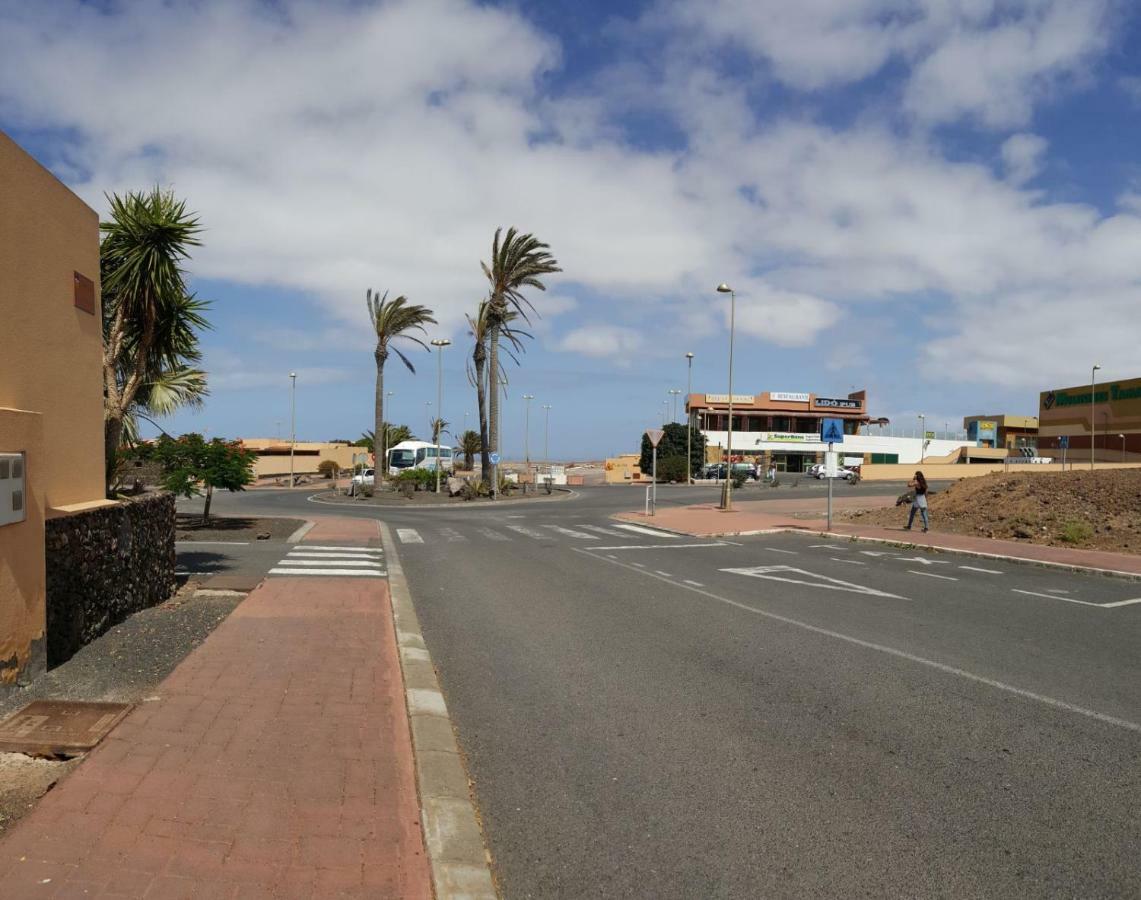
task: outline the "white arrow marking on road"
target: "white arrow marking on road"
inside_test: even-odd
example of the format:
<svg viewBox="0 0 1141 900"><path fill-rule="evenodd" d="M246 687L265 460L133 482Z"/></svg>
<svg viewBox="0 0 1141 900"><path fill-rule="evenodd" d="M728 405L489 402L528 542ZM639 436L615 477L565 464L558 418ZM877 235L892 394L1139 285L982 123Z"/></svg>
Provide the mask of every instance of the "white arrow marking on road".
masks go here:
<svg viewBox="0 0 1141 900"><path fill-rule="evenodd" d="M415 529L407 528L397 528L397 535L402 543L424 543L422 538Z"/></svg>
<svg viewBox="0 0 1141 900"><path fill-rule="evenodd" d="M931 560L920 557L904 557L896 556L895 559L907 562L913 562L922 564L928 566L938 564L945 565L950 563L942 560Z"/></svg>
<svg viewBox="0 0 1141 900"><path fill-rule="evenodd" d="M960 565L958 568L965 570L982 573L999 575L1004 574L1002 571L964 565Z"/></svg>
<svg viewBox="0 0 1141 900"><path fill-rule="evenodd" d="M727 568L719 571L776 581L804 585L824 589L903 600L908 599L900 596L800 569L786 566L761 566L749 568ZM797 575L802 577L795 578L788 575Z"/></svg>

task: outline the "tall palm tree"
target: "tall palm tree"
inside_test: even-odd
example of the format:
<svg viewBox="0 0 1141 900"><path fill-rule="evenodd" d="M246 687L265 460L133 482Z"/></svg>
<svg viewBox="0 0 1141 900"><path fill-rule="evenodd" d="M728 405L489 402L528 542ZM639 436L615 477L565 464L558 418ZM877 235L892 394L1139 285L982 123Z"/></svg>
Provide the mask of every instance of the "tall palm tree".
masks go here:
<svg viewBox="0 0 1141 900"><path fill-rule="evenodd" d="M401 295L391 301L387 300L387 291L383 296L369 288L366 295L366 302L376 338L374 356L377 369L374 412L374 434L382 437L381 446L374 449L377 472L387 471L385 457L388 444L382 439L387 437L383 414L384 386L384 367L388 359L390 350L395 353L411 372L415 372L414 365L397 347L388 345L394 340L400 338L413 342L427 351L429 347L414 332L425 332L425 325L437 323L431 310L421 305L410 304L405 296Z"/></svg>
<svg viewBox="0 0 1141 900"><path fill-rule="evenodd" d="M523 295L522 290L528 287L546 291L540 276L562 271L554 257L548 252L549 246L528 233L520 234L511 226L500 241L502 229L497 227L493 240L491 264L480 262L489 283L488 316L490 325L488 354L492 381L496 381L500 370L499 355L499 338L507 313L512 310L528 321L527 309L534 311L534 305ZM490 393L490 415L489 442L491 450L498 450L499 430L499 393L497 384L493 384L494 389ZM493 497L498 489L496 468L490 481Z"/></svg>
<svg viewBox="0 0 1141 900"><path fill-rule="evenodd" d="M189 258L190 247L199 246L200 222L173 193L156 187L149 191L108 196L111 218L101 224L100 262L103 305L106 486L110 489L125 426L142 394L172 372L179 373L184 388L195 383L204 388L204 379L192 377L188 363L198 360L195 328L205 327L201 304L188 293L182 263Z"/></svg>
<svg viewBox="0 0 1141 900"><path fill-rule="evenodd" d="M489 338L493 319L489 301L485 299L480 302L476 316L466 316L469 326L469 333L474 339L472 357L468 367L469 382L476 388L480 433L481 470L485 479L490 479L490 468L488 431L487 398L490 387L490 374L487 367ZM529 333L515 327L512 323L520 317L519 312L509 309L505 317L498 322L504 351L514 362L518 363L517 355L525 350L521 339L532 337ZM506 383L505 370L501 364L496 376L497 383Z"/></svg>

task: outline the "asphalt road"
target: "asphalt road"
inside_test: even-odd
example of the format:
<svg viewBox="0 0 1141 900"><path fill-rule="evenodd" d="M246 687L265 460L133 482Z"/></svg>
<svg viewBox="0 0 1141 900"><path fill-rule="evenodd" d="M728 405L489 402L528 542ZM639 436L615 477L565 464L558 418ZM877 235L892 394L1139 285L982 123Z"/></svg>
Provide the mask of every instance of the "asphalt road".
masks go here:
<svg viewBox="0 0 1141 900"><path fill-rule="evenodd" d="M641 504L640 491L621 488L588 490L566 502L386 512L468 764L502 889L506 897L1002 896L1136 896L1140 895L1141 690L1141 584L966 558L787 535L717 541L680 538L621 528L608 514ZM247 512L301 514L300 495L253 493L221 502ZM661 503L711 499L712 489L661 488ZM851 491L898 492L864 483Z"/></svg>

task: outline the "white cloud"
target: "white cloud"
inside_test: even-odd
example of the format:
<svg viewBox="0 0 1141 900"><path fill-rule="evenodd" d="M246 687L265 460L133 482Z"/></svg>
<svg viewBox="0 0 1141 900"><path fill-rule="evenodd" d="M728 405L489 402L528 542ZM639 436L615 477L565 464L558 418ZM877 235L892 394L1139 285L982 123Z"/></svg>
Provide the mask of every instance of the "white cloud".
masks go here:
<svg viewBox="0 0 1141 900"><path fill-rule="evenodd" d="M600 323L596 323L571 330L555 345L555 349L567 352L573 352L596 358L605 358L619 365L628 365L633 362L633 356L644 351L647 346L647 342L642 332L631 328Z"/></svg>
<svg viewBox="0 0 1141 900"><path fill-rule="evenodd" d="M1013 185L1021 185L1034 179L1042 170L1044 156L1048 147L1048 142L1040 136L1027 133L1019 133L1011 136L1001 145L1000 151L1007 179Z"/></svg>

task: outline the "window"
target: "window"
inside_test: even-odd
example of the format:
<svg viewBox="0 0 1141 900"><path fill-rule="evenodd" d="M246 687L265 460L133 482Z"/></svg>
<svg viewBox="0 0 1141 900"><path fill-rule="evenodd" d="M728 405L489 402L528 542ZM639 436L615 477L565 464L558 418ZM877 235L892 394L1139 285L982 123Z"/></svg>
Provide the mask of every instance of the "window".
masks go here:
<svg viewBox="0 0 1141 900"><path fill-rule="evenodd" d="M773 427L772 430L779 432L788 432L791 426L789 417L785 416L772 416Z"/></svg>
<svg viewBox="0 0 1141 900"><path fill-rule="evenodd" d="M395 449L390 452L390 465L395 468L408 468L413 466L416 461L415 452L410 449Z"/></svg>

